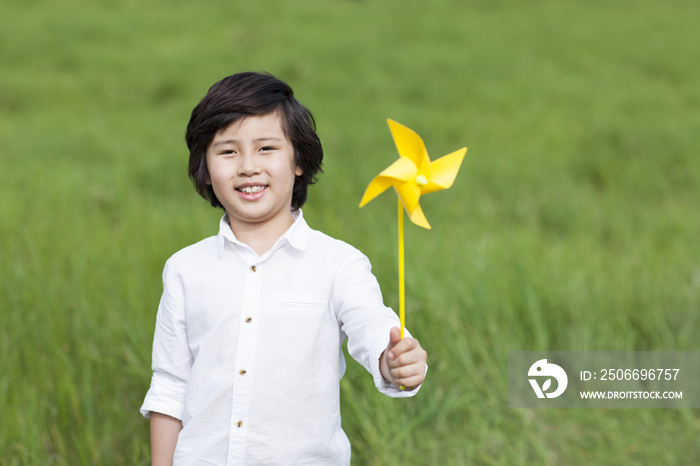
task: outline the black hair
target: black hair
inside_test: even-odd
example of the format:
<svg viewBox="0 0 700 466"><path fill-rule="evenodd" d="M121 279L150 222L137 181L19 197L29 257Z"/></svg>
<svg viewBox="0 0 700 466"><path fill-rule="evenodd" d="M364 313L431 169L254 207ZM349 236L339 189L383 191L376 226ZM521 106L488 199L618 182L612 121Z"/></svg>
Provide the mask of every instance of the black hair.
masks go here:
<svg viewBox="0 0 700 466"><path fill-rule="evenodd" d="M216 207L223 207L214 193L212 186L206 182L210 179L206 159L206 153L216 134L238 121L251 116L262 116L277 112L280 116L284 133L293 145L295 162L302 171L301 175L295 176L291 206L295 210L301 207L306 202L308 186L317 182L316 172L322 172L323 149L319 138L316 133L316 125L312 113L295 99L291 87L268 73L244 72L229 76L214 84L192 112L186 131L186 142L190 151L189 164L189 175L193 182L198 193Z"/></svg>

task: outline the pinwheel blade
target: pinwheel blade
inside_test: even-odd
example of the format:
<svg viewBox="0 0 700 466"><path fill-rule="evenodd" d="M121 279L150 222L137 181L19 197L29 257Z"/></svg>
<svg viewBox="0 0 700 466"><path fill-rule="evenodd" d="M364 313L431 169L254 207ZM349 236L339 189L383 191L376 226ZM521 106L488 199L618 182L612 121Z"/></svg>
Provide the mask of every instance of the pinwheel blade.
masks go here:
<svg viewBox="0 0 700 466"><path fill-rule="evenodd" d="M391 186L411 180L415 178L417 173L417 169L410 159L403 158L399 158L371 181L364 194L359 207L362 207Z"/></svg>
<svg viewBox="0 0 700 466"><path fill-rule="evenodd" d="M391 186L392 184L391 180L387 178L378 176L373 179L368 186L359 205L360 209L362 207L372 200Z"/></svg>
<svg viewBox="0 0 700 466"><path fill-rule="evenodd" d="M426 218L419 204L413 211L409 216L410 220L415 224L426 229L432 229Z"/></svg>
<svg viewBox="0 0 700 466"><path fill-rule="evenodd" d="M417 169L415 164L408 158L401 157L393 163L378 175L384 177L391 178L398 181L405 182L410 180L414 180L417 175Z"/></svg>
<svg viewBox="0 0 700 466"><path fill-rule="evenodd" d="M421 192L420 188L413 182L398 183L394 187L405 208L409 215L412 215L413 211L418 205Z"/></svg>
<svg viewBox="0 0 700 466"><path fill-rule="evenodd" d="M400 156L410 159L421 173L425 169L429 169L429 161L425 144L419 135L409 128L389 118L387 122L389 126L391 133ZM428 166L424 165L427 160ZM422 173L426 176L429 174Z"/></svg>
<svg viewBox="0 0 700 466"><path fill-rule="evenodd" d="M466 146L454 152L444 156L432 162L433 173L427 185L423 187L421 194L426 194L451 187L456 177L467 150Z"/></svg>

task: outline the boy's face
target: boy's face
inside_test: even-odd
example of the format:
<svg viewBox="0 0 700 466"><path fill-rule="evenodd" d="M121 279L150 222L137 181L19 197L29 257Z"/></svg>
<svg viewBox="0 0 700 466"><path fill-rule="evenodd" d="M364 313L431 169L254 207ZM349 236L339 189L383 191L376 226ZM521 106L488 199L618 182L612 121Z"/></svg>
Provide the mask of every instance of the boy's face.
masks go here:
<svg viewBox="0 0 700 466"><path fill-rule="evenodd" d="M302 171L295 163L293 146L286 136L281 126L282 122L277 112L262 116L252 116L238 121L215 135L207 151L206 157L209 174L208 182L228 214L232 229L262 228L268 225L276 225L286 229L294 222L290 211L295 175L301 175Z"/></svg>

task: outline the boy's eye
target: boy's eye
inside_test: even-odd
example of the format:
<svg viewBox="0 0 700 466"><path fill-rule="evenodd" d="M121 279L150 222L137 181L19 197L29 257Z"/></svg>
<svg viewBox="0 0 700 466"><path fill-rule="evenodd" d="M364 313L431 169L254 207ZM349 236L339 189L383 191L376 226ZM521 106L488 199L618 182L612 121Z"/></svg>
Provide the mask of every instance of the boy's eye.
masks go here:
<svg viewBox="0 0 700 466"><path fill-rule="evenodd" d="M274 148L270 146L265 146L260 149L263 151L269 151L274 150Z"/></svg>

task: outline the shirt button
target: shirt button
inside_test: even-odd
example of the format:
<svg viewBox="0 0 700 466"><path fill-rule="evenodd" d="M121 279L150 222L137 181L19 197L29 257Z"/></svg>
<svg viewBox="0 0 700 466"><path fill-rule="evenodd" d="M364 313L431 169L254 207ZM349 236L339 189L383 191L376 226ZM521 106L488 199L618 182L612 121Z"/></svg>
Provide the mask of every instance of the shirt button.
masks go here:
<svg viewBox="0 0 700 466"><path fill-rule="evenodd" d="M240 428L242 425L242 420L241 422L240 420L236 422L236 426Z"/></svg>
<svg viewBox="0 0 700 466"><path fill-rule="evenodd" d="M240 375L244 376L247 372L245 369L241 369L239 372Z"/></svg>
<svg viewBox="0 0 700 466"><path fill-rule="evenodd" d="M252 318L250 317L246 317L245 320L246 323L250 323L252 320Z"/></svg>
<svg viewBox="0 0 700 466"><path fill-rule="evenodd" d="M250 267L250 271L252 272L256 272L257 269L255 265L254 265Z"/></svg>

